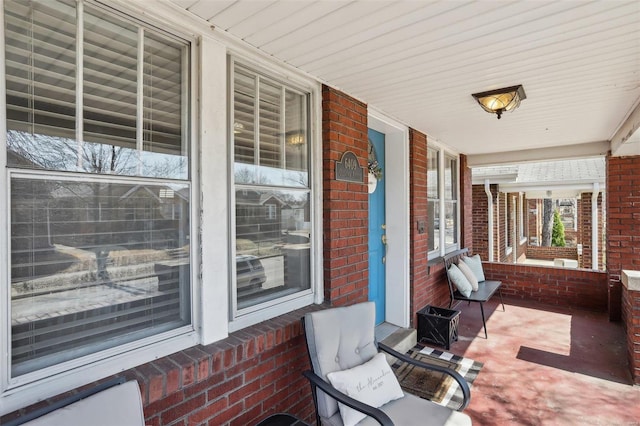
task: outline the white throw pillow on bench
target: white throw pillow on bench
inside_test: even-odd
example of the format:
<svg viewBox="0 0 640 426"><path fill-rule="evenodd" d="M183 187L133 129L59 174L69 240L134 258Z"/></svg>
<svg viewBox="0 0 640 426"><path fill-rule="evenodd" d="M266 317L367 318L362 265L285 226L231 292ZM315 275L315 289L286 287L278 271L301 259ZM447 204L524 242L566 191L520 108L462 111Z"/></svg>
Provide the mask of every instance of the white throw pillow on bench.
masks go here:
<svg viewBox="0 0 640 426"><path fill-rule="evenodd" d="M457 265L460 270L465 276L471 285L472 287L472 291L478 291L478 280L475 274L474 273L465 262L459 262Z"/></svg>
<svg viewBox="0 0 640 426"><path fill-rule="evenodd" d="M476 277L478 282L482 282L486 280L483 270L482 263L481 259L479 255L463 257L463 261L473 272Z"/></svg>
<svg viewBox="0 0 640 426"><path fill-rule="evenodd" d="M472 285L467 279L460 269L458 268L456 264L451 264L447 272L450 280L455 286L460 293L465 297L469 297L473 289Z"/></svg>

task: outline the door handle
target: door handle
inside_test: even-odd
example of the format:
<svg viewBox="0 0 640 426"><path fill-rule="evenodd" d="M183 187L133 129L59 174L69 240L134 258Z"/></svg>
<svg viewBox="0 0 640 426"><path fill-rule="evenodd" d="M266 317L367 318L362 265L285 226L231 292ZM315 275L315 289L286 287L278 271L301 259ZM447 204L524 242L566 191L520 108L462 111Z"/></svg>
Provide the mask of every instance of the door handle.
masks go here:
<svg viewBox="0 0 640 426"><path fill-rule="evenodd" d="M386 234L383 234L381 238L382 242L384 246L384 255L382 259L382 263L385 264L386 262L386 257L388 249L387 240Z"/></svg>

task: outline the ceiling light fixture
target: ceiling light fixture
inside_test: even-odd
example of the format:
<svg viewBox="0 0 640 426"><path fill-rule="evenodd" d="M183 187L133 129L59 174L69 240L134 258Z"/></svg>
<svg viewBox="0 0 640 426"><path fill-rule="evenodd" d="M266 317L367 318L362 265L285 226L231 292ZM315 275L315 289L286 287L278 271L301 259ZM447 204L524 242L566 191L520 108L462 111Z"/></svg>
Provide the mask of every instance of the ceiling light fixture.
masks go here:
<svg viewBox="0 0 640 426"><path fill-rule="evenodd" d="M291 131L286 133L286 143L290 145L296 146L300 146L304 144L306 142L305 139L305 135L303 131L301 130L297 130L295 131Z"/></svg>
<svg viewBox="0 0 640 426"><path fill-rule="evenodd" d="M522 84L515 86L499 89L473 94L472 95L484 110L490 113L495 113L498 119L500 119L503 112L507 111L511 111L517 108L522 100L527 98Z"/></svg>

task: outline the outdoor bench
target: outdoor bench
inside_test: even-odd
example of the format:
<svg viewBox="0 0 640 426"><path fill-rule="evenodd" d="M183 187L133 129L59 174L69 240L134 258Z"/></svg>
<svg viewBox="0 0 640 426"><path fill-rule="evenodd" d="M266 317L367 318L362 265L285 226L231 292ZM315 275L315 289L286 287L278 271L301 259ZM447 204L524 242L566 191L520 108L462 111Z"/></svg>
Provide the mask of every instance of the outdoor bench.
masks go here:
<svg viewBox="0 0 640 426"><path fill-rule="evenodd" d="M446 254L443 258L450 294L450 301L449 308L451 308L455 300L471 302L476 302L480 304L483 324L485 334L485 338L488 338L483 304L491 299L491 297L498 291L503 309L505 311L501 290L502 281L498 281L488 280L478 281L478 291L472 291L469 296L462 295L455 286L449 275L449 269L452 264L457 264L466 256L468 256L468 247Z"/></svg>

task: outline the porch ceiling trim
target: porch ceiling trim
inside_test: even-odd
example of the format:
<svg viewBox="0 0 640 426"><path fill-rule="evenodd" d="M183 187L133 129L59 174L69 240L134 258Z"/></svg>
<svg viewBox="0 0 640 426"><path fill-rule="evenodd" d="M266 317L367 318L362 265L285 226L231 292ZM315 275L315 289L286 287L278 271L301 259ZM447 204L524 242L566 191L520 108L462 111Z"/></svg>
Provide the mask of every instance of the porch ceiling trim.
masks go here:
<svg viewBox="0 0 640 426"><path fill-rule="evenodd" d="M610 149L610 143L607 141L599 141L575 145L569 145L546 148L541 148L511 151L498 153L469 155L467 158L469 167L489 166L555 160L600 157L606 156Z"/></svg>

